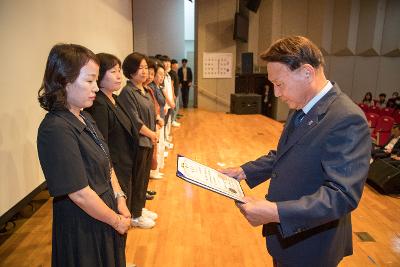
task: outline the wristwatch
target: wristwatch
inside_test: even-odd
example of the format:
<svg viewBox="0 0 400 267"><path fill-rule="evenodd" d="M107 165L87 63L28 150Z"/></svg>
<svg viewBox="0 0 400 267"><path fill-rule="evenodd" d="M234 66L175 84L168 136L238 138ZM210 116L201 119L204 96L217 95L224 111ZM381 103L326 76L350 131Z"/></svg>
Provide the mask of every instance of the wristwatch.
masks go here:
<svg viewBox="0 0 400 267"><path fill-rule="evenodd" d="M127 199L127 198L126 194L122 191L118 191L120 192L115 192L114 195L116 199L120 197L122 197L126 199Z"/></svg>

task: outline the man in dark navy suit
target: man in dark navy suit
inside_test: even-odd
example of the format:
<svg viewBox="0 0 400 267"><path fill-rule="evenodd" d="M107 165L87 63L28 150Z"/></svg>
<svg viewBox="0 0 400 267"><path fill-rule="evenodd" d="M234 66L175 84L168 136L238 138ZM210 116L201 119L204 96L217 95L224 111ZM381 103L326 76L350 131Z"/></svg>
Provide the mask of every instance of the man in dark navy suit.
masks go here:
<svg viewBox="0 0 400 267"><path fill-rule="evenodd" d="M289 114L276 151L271 151L266 155L235 168L229 168L221 171L239 180L243 180L252 188L271 178L268 193L264 199L245 197L245 204L236 204L252 226L263 225L263 234L266 238L267 248L274 261L274 266L323 267L337 266L342 258L352 254L352 238L351 211L357 207L362 194L368 171L371 149L370 133L364 114L340 89L338 85L326 79L324 73L324 62L322 54L315 44L306 38L297 36L279 39L260 57L267 62L268 78L274 85L274 93L294 111Z"/></svg>

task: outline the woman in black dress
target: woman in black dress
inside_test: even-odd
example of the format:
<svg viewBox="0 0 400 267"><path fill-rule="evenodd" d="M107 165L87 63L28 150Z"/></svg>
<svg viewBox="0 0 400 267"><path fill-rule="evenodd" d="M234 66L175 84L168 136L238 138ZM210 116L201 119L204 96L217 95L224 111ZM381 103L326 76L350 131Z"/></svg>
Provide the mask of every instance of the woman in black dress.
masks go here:
<svg viewBox="0 0 400 267"><path fill-rule="evenodd" d="M148 185L153 152L153 146L157 144L158 137L156 131L156 116L154 104L151 96L144 86L148 76L148 67L146 57L140 53L134 52L126 57L122 65L123 73L125 77L129 79L126 85L122 90L118 98L119 102L127 114L133 125L139 130L139 144L137 158L136 172L134 178L133 191L134 191L132 203L132 226L142 228L151 228L155 226L155 219L158 215L145 209L146 195Z"/></svg>
<svg viewBox="0 0 400 267"><path fill-rule="evenodd" d="M128 231L130 223L130 213L127 208L125 201L119 201L124 195L115 176L110 159L108 148L102 136L95 123L89 114L81 110L92 105L98 88L96 82L99 66L96 56L91 51L84 47L72 44L58 44L52 48L48 58L42 86L39 91L39 100L41 107L48 111L39 127L37 141L39 158L50 194L54 197L53 202L52 266L125 266L125 247L124 234Z"/></svg>
<svg viewBox="0 0 400 267"><path fill-rule="evenodd" d="M100 90L96 93L96 98L92 106L86 109L92 116L110 149L110 153L115 172L122 189L127 194L127 206L131 208L132 196L132 190L133 176L135 171L136 157L138 146L138 131L132 124L119 103L117 97L113 92L120 90L122 77L121 70L121 63L119 59L113 55L104 53L99 53L97 57L100 63L99 75L97 83Z"/></svg>

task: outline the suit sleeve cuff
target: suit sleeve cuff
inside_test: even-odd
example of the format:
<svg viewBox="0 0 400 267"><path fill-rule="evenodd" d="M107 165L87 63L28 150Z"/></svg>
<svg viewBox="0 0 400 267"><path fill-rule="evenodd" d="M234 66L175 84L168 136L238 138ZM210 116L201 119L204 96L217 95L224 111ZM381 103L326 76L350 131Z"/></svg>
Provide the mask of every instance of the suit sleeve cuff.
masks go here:
<svg viewBox="0 0 400 267"><path fill-rule="evenodd" d="M280 229L283 237L286 238L302 232L308 230L307 222L301 220L302 216L296 214L302 211L298 209L295 209L296 205L292 205L292 201L284 201L282 202L277 202L278 215L280 220Z"/></svg>

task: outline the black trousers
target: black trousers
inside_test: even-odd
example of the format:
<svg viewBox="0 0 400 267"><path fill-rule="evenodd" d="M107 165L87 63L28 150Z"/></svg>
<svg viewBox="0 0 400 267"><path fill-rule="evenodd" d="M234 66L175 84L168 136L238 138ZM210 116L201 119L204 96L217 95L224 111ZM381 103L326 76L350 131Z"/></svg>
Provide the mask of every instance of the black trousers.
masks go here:
<svg viewBox="0 0 400 267"><path fill-rule="evenodd" d="M382 148L376 148L378 149L374 149L371 153L371 157L374 159L379 159L386 158L390 157L390 154L386 153L384 149Z"/></svg>
<svg viewBox="0 0 400 267"><path fill-rule="evenodd" d="M153 148L143 147L139 146L137 155L136 168L136 172L132 180L132 200L130 201L131 205L130 210L132 214L132 218L136 218L142 216L142 210L145 206L146 200L146 194L148 186L152 157L153 152Z"/></svg>
<svg viewBox="0 0 400 267"><path fill-rule="evenodd" d="M189 83L186 81L182 81L181 94L182 92L182 99L183 107L186 108L188 107L189 95L189 88L190 90Z"/></svg>

